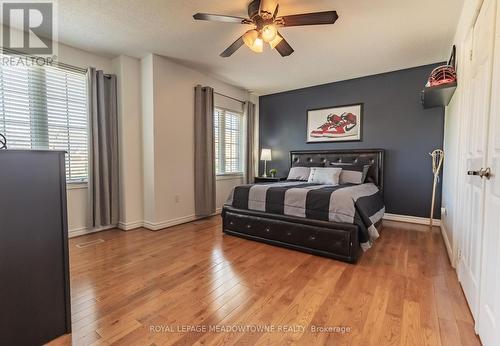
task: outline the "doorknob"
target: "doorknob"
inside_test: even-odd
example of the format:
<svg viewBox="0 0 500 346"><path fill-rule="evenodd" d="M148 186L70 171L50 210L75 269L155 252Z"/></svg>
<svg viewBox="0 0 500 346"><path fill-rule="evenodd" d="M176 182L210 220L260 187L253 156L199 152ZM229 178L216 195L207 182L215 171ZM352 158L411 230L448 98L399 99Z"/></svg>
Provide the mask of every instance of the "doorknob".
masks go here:
<svg viewBox="0 0 500 346"><path fill-rule="evenodd" d="M472 176L478 176L482 177L481 174L481 173L483 169L481 167L481 170L477 171L469 171L468 170L467 175Z"/></svg>
<svg viewBox="0 0 500 346"><path fill-rule="evenodd" d="M482 169L479 171L479 175L482 179L483 177L489 180L491 177L491 170L488 166L486 169Z"/></svg>
<svg viewBox="0 0 500 346"><path fill-rule="evenodd" d="M483 177L489 180L490 179L492 175L491 173L491 169L489 167L485 169L482 168L478 171L468 171L467 174L471 176L478 176L482 179Z"/></svg>

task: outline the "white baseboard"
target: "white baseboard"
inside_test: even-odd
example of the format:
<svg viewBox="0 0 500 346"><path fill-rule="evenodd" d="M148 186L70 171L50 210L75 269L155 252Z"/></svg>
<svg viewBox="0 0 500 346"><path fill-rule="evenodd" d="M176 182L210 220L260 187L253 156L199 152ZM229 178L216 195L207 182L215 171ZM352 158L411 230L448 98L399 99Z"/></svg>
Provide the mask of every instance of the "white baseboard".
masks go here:
<svg viewBox="0 0 500 346"><path fill-rule="evenodd" d="M418 217L412 216L402 215L387 213L385 213L383 218L384 220L402 222L408 223L425 225L429 225L429 219L427 218ZM433 225L436 226L441 226L441 220L439 219L434 219L433 221Z"/></svg>
<svg viewBox="0 0 500 346"><path fill-rule="evenodd" d="M129 224L123 224L124 228L119 224L120 229L127 230L143 227L151 230L155 231L194 221L204 218L202 217L197 217L195 214L186 216L172 219L159 222L143 221L139 221ZM221 213L222 208L217 208L213 215L217 215Z"/></svg>
<svg viewBox="0 0 500 346"><path fill-rule="evenodd" d="M85 227L69 230L68 234L69 238L90 234L107 230L115 228L117 228L117 225L111 225L109 226L101 227L93 229L89 229Z"/></svg>
<svg viewBox="0 0 500 346"><path fill-rule="evenodd" d="M198 219L200 219L194 215L190 215L182 217L181 217L168 220L159 222L156 222L144 221L142 226L150 230L154 230L154 231L170 227L189 222L197 220Z"/></svg>
<svg viewBox="0 0 500 346"><path fill-rule="evenodd" d="M142 221L136 221L134 222L119 222L118 224L118 228L125 231L131 230L143 227L144 222Z"/></svg>
<svg viewBox="0 0 500 346"><path fill-rule="evenodd" d="M453 251L449 240L448 235L445 224L443 221L440 226L442 237L444 241L445 245L449 258L451 264L454 269L455 267L455 263Z"/></svg>
<svg viewBox="0 0 500 346"><path fill-rule="evenodd" d="M118 228L122 230L127 231L139 228L146 228L155 231L175 226L181 224L193 221L200 219L194 215L189 215L182 217L176 218L160 222L139 221L127 222L120 222L116 225L108 226L89 230L89 229L85 227L73 229L68 232L70 238L79 236L98 232L108 230L114 228ZM214 214L215 215L221 214L222 208L217 208Z"/></svg>

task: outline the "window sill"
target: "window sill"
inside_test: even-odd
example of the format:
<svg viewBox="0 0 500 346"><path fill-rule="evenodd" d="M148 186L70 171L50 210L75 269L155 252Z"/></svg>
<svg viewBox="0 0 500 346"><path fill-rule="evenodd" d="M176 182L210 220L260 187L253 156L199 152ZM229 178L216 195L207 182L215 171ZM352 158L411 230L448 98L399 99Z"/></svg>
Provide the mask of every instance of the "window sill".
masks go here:
<svg viewBox="0 0 500 346"><path fill-rule="evenodd" d="M244 173L231 173L227 174L220 174L216 175L216 181L225 180L231 180L242 179L244 175L242 174Z"/></svg>
<svg viewBox="0 0 500 346"><path fill-rule="evenodd" d="M69 190L86 189L88 188L88 183L86 182L80 182L76 183L72 182L73 183L67 183L66 187L68 191Z"/></svg>

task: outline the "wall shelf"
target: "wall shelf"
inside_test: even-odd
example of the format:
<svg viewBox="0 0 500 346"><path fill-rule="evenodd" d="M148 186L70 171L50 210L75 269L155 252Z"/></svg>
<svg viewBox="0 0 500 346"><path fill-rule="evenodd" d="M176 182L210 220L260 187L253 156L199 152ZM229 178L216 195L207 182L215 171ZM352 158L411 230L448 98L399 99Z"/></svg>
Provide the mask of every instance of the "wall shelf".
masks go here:
<svg viewBox="0 0 500 346"><path fill-rule="evenodd" d="M422 103L425 108L442 107L448 105L457 87L457 82L430 87L425 87L422 93Z"/></svg>
<svg viewBox="0 0 500 346"><path fill-rule="evenodd" d="M421 97L421 101L425 109L426 108L443 107L448 106L449 103L454 94L457 87L457 81L454 82L430 87L425 87L422 91ZM451 66L456 69L456 47L455 44L452 48L451 56L447 64Z"/></svg>

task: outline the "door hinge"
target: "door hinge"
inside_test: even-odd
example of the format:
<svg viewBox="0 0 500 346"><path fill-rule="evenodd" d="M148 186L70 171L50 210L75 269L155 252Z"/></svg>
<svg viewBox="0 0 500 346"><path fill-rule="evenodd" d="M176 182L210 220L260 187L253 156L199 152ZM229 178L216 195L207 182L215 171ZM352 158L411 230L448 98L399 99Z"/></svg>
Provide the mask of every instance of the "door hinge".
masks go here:
<svg viewBox="0 0 500 346"><path fill-rule="evenodd" d="M473 51L471 48L469 56L471 62L473 59Z"/></svg>
<svg viewBox="0 0 500 346"><path fill-rule="evenodd" d="M458 250L457 259L460 260L462 259L462 251L460 250Z"/></svg>

